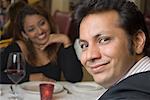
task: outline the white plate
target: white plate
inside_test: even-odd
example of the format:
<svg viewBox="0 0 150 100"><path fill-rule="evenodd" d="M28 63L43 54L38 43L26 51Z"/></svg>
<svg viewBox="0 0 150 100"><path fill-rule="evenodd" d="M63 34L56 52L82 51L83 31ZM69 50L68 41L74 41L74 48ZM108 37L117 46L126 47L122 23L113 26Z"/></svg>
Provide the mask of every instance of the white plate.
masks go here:
<svg viewBox="0 0 150 100"><path fill-rule="evenodd" d="M77 92L96 92L102 89L103 89L103 87L94 82L78 82L80 83L75 83L73 86L73 90Z"/></svg>
<svg viewBox="0 0 150 100"><path fill-rule="evenodd" d="M40 84L45 83L50 83L54 84L54 89L53 93L58 93L63 91L64 90L63 86L56 82L56 83L45 81L29 81L31 82L27 82L20 84L20 87L24 90L29 93L39 94L40 93L39 90L40 92L39 86Z"/></svg>

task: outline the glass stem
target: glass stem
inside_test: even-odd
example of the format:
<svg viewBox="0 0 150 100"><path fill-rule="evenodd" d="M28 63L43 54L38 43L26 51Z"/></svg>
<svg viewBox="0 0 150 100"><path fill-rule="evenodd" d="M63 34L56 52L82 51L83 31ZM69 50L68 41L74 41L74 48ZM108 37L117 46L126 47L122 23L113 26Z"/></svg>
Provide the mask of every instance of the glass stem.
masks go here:
<svg viewBox="0 0 150 100"><path fill-rule="evenodd" d="M17 84L15 83L14 90L14 94L17 98Z"/></svg>
<svg viewBox="0 0 150 100"><path fill-rule="evenodd" d="M13 85L15 86L12 85L10 86L12 93L16 98L17 95L17 90L16 92L17 86L17 84Z"/></svg>

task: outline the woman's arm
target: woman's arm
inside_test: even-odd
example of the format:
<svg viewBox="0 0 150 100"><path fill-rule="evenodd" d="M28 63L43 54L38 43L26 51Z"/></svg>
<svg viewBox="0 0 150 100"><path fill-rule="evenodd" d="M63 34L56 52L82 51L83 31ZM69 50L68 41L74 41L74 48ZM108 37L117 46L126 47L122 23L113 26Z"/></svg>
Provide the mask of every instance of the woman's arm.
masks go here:
<svg viewBox="0 0 150 100"><path fill-rule="evenodd" d="M40 49L44 50L48 45L55 43L59 43L63 44L63 47L66 48L72 45L72 43L70 39L67 35L63 34L50 34L49 39L49 41Z"/></svg>
<svg viewBox="0 0 150 100"><path fill-rule="evenodd" d="M82 65L78 59L76 55L75 51L72 45L66 48L62 48L64 47L62 46L59 52L58 61L58 63L62 70L64 75L65 79L70 82L78 82L82 80L83 74L82 69Z"/></svg>

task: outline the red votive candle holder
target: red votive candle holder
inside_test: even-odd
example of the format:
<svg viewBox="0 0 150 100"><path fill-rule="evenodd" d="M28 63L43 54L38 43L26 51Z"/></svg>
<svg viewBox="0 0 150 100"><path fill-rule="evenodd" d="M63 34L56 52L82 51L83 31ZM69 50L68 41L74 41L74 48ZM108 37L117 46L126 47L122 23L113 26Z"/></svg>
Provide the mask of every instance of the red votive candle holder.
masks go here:
<svg viewBox="0 0 150 100"><path fill-rule="evenodd" d="M48 83L44 83L40 84L40 92L41 100L52 100L54 88L54 84Z"/></svg>

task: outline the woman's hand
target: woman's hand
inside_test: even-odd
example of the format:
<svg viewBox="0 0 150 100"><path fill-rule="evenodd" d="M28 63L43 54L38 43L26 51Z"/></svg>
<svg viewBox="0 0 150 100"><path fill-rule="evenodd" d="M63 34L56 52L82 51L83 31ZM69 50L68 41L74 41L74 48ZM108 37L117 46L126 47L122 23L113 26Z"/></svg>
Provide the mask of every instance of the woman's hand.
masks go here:
<svg viewBox="0 0 150 100"><path fill-rule="evenodd" d="M50 34L48 42L40 49L44 50L48 45L55 43L63 43L65 49L66 48L68 47L72 44L68 36L64 34Z"/></svg>

